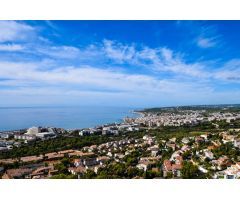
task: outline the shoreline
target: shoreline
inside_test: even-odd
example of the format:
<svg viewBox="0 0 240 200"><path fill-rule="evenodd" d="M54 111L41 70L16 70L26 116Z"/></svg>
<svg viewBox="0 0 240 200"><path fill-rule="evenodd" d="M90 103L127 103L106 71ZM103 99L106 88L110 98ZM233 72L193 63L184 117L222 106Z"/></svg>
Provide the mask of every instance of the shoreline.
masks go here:
<svg viewBox="0 0 240 200"><path fill-rule="evenodd" d="M100 124L96 124L92 126L86 127L71 128L67 128L55 126L41 125L33 125L30 127L36 126L37 127L48 127L57 128L61 128L67 131L71 131L78 130L94 128L101 126L104 126L114 124L120 124L125 123L125 119L128 118L135 118L139 117L144 116L144 114L138 111L132 110L132 109L127 112L131 114L136 114L140 116L133 116L129 117L130 116L126 115L117 121L109 122ZM11 129L5 130L0 130L0 133L18 132L26 131L26 130L31 127L24 128L14 129L15 130Z"/></svg>
<svg viewBox="0 0 240 200"><path fill-rule="evenodd" d="M136 114L140 115L140 117L144 117L145 115L146 114L142 111L135 111L134 109L133 113Z"/></svg>

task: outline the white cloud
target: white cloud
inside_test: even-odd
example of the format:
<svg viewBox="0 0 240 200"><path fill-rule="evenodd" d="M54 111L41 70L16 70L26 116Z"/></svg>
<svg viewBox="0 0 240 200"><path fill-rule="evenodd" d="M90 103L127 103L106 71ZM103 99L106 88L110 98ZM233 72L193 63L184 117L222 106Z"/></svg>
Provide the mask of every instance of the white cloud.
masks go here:
<svg viewBox="0 0 240 200"><path fill-rule="evenodd" d="M211 103L210 99L214 101L214 98L221 97L218 102L223 103L228 99L229 95L233 95L238 92L230 91L227 93L214 91L214 87L205 83L200 79L194 79L186 80L179 78L173 79L169 78L163 79L148 75L143 75L135 73L129 74L112 69L101 69L89 66L83 66L79 67L73 66L59 66L50 69L45 66L49 62L44 61L40 62L0 62L0 85L7 87L0 90L0 94L6 99L8 95L10 99L14 96L21 97L26 102L31 101L24 96L31 96L32 101L41 103L40 99L49 98L57 102L60 98L63 104L64 101L84 101L95 103L96 99L103 104L112 104L121 101L127 105L129 103L133 105L146 102L150 103L156 103L168 105L174 104L201 103ZM166 58L169 59L171 64L175 62L174 57L168 50ZM219 80L223 80L224 77L219 76L220 72L214 74ZM224 70L227 70L228 65L232 66L233 62L225 66ZM237 67L237 60L234 62ZM179 71L180 67L175 71ZM43 100L47 103L47 99ZM234 102L237 99L233 98ZM53 61L50 63L54 65Z"/></svg>
<svg viewBox="0 0 240 200"><path fill-rule="evenodd" d="M206 78L208 75L205 70L205 65L198 63L186 63L175 53L172 50L165 47L154 48L150 48L145 46L138 50L132 45L124 45L120 43L112 42L114 41L104 40L104 46L103 51L105 51L107 57L108 57L114 61L121 63L125 62L132 65L139 66L143 66L150 70L161 72L169 72L176 76L182 75L192 77L201 77Z"/></svg>
<svg viewBox="0 0 240 200"><path fill-rule="evenodd" d="M0 86L3 86L0 91L1 96L8 95L19 95L37 97L48 96L60 96L60 99L77 97L87 99L92 98L92 102L101 99L102 101L110 102L114 99L119 102L119 98L126 103L128 98L133 102L160 102L161 101L170 102L174 101L179 102L195 102L219 96L226 99L223 93L215 96L214 86L204 82L215 78L220 81L239 80L240 68L240 61L236 60L228 63L222 68L214 71L210 71L206 63L196 62L189 63L176 52L166 47L151 48L147 46L138 46L135 44L126 45L119 42L109 40L105 40L100 44L94 45L90 45L84 48L80 48L66 45L60 46L55 45L49 41L45 41L43 46L41 42L31 43L23 46L13 42L27 40L34 34L34 28L21 22L7 21L0 21L0 41L5 43L0 45L0 51L8 51L8 52L25 50L25 52L40 58L43 61L37 62L28 62L0 61ZM200 47L205 48L213 47L217 42L215 38L207 37L201 37L197 42ZM134 72L129 70L128 66L140 67L145 72L145 75L139 73L135 70ZM94 60L94 64L83 65L82 63L89 63ZM116 63L118 68L114 67Z"/></svg>
<svg viewBox="0 0 240 200"><path fill-rule="evenodd" d="M9 52L14 51L20 51L24 49L25 48L21 45L17 44L0 44L0 51L11 51Z"/></svg>
<svg viewBox="0 0 240 200"><path fill-rule="evenodd" d="M113 41L108 40L104 40L103 42L104 46L103 49L105 52L106 56L118 62L122 63L126 61L129 61L134 59L135 52L135 48L132 46L126 45L120 44L122 43L117 43Z"/></svg>
<svg viewBox="0 0 240 200"><path fill-rule="evenodd" d="M67 88L71 90L73 88L77 88L80 90L97 90L104 91L127 92L138 94L142 93L172 93L176 92L180 88L187 90L191 90L192 86L187 83L180 83L175 80L170 80L158 79L154 77L145 75L135 74L131 74L121 73L115 70L99 69L92 67L60 67L50 70L46 70L42 67L43 63L20 63L4 62L0 62L0 78L5 79L13 86L16 84L15 86L20 87L22 86L27 87L31 87L37 84L40 88L47 85L52 86L59 88Z"/></svg>
<svg viewBox="0 0 240 200"><path fill-rule="evenodd" d="M212 37L213 38L204 38L200 37L202 38L198 38L197 43L198 46L202 48L208 48L216 46L217 43L216 38Z"/></svg>
<svg viewBox="0 0 240 200"><path fill-rule="evenodd" d="M39 54L40 53L53 57L65 59L70 59L77 58L79 56L80 52L81 51L77 48L72 46L46 46L48 47L44 47L36 48L36 50Z"/></svg>
<svg viewBox="0 0 240 200"><path fill-rule="evenodd" d="M26 24L20 22L12 21L0 21L0 42L9 42L16 41L29 40L30 38L34 33L34 28Z"/></svg>
<svg viewBox="0 0 240 200"><path fill-rule="evenodd" d="M215 74L214 75L215 78L230 82L240 82L240 59L234 59L225 63L223 67L217 70Z"/></svg>

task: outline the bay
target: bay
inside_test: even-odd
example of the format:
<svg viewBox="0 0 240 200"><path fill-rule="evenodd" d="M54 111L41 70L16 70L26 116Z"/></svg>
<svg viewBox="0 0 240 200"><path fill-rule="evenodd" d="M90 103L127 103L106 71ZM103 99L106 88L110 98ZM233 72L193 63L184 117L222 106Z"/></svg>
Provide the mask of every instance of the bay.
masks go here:
<svg viewBox="0 0 240 200"><path fill-rule="evenodd" d="M28 128L34 126L52 127L56 127L68 129L72 129L93 127L99 125L116 122L122 122L124 117L134 117L138 115L132 112L136 108L122 107L103 107L77 106L75 107L0 107L0 131L13 130Z"/></svg>

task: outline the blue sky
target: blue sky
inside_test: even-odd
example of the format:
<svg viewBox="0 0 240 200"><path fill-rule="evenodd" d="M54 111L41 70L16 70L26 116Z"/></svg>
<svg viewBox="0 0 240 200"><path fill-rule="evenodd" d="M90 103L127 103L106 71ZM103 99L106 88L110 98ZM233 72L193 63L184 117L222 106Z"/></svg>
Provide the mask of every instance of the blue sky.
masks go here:
<svg viewBox="0 0 240 200"><path fill-rule="evenodd" d="M240 95L240 21L0 21L0 106L70 105L87 105L153 107L158 106L210 104L239 103Z"/></svg>

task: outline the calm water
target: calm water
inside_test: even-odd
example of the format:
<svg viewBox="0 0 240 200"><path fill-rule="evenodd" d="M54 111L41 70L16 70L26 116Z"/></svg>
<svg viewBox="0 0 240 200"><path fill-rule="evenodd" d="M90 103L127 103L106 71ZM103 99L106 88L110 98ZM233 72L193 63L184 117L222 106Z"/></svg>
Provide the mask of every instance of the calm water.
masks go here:
<svg viewBox="0 0 240 200"><path fill-rule="evenodd" d="M51 126L64 128L68 129L81 128L92 127L103 124L108 123L117 122L121 122L124 117L129 116L133 117L137 115L132 113L133 108L107 107L23 107L21 108L0 108L0 131L7 130L13 130L31 127L34 126Z"/></svg>

